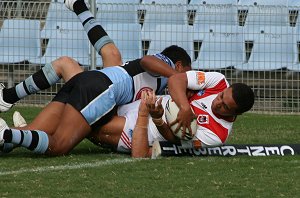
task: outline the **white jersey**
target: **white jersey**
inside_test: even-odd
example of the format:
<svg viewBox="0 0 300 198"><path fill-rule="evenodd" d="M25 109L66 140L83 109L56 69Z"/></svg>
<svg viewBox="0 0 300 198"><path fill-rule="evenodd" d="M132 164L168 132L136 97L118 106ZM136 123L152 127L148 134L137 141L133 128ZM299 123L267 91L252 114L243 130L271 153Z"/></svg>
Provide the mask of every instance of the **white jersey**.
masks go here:
<svg viewBox="0 0 300 198"><path fill-rule="evenodd" d="M228 137L232 129L233 122L227 121L214 115L211 109L212 102L217 96L221 92L229 86L229 85L222 73L212 72L188 71L187 73L188 79L188 89L199 90L199 92L193 95L190 99L190 103L193 110L197 117L197 122L198 128L194 138L200 139L203 147L209 147L222 145ZM118 115L126 117L126 122L119 142L117 150L123 152L131 152L131 143L133 130L137 119L140 100L139 100L129 104L118 107ZM150 147L152 145L154 140L166 141L158 131L151 118L149 118L148 135L148 142ZM162 104L163 108L166 109L166 104L170 97L171 96L160 96L163 97ZM162 119L166 121L164 114Z"/></svg>
<svg viewBox="0 0 300 198"><path fill-rule="evenodd" d="M188 83L188 89L199 90L199 92L194 95L190 98L190 103L192 108L194 112L197 116L197 120L198 128L195 137L201 141L203 147L212 146L218 146L223 144L227 139L232 129L233 122L229 121L219 118L213 113L211 108L212 102L217 96L221 92L229 86L228 82L226 81L225 76L220 73L215 72L187 71Z"/></svg>
<svg viewBox="0 0 300 198"><path fill-rule="evenodd" d="M118 108L118 116L124 116L126 119L125 125L117 148L117 151L124 152L131 152L131 144L133 131L135 126L138 115L138 108L140 104L141 100L139 100L132 103L125 105L123 105ZM154 140L165 141L166 141L160 133L150 117L149 116L148 135L148 143L151 147L154 141ZM168 95L164 96L160 96L163 97L162 104L163 108L165 109L167 101L171 98ZM163 119L165 122L165 117L163 114Z"/></svg>
<svg viewBox="0 0 300 198"><path fill-rule="evenodd" d="M131 95L132 99L131 101L135 101L140 99L142 91L154 91L157 95L161 95L166 87L168 79L166 77L156 74L150 73L144 70L140 64L140 59L139 59L127 62L122 66L132 78L133 82L132 85L133 83L132 93L126 93ZM162 54L159 53L154 55L153 56L161 60L167 64L171 68L175 69L175 65L174 64L168 57Z"/></svg>

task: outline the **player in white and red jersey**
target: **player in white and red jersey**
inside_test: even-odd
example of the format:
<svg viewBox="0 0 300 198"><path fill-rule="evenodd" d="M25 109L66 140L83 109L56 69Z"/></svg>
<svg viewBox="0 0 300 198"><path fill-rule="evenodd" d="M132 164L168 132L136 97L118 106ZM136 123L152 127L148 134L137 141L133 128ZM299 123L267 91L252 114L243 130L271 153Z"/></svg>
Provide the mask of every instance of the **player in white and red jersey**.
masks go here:
<svg viewBox="0 0 300 198"><path fill-rule="evenodd" d="M198 129L195 135L201 142L203 146L217 146L223 144L226 140L231 131L233 122L235 120L229 120L223 119L213 113L212 109L212 105L214 101L220 92L229 87L229 85L225 78L225 76L220 73L214 72L192 72L187 74L189 81L189 87L195 89L200 89L199 92L189 99L192 108L197 118ZM198 80L203 81L199 87Z"/></svg>
<svg viewBox="0 0 300 198"><path fill-rule="evenodd" d="M254 94L250 87L242 83L235 83L230 86L225 78L225 76L220 73L214 72L188 71L188 72L176 75L175 75L169 79L169 90L172 98L180 109L177 119L179 125L177 129L182 126L190 131L190 122L196 116L198 125L198 129L195 136L200 140L202 146L217 146L223 144L226 140L231 131L233 122L235 121L237 115L239 115L251 109L254 103ZM188 100L185 94L186 89L198 90L198 93L193 96ZM193 110L190 109L190 104Z"/></svg>

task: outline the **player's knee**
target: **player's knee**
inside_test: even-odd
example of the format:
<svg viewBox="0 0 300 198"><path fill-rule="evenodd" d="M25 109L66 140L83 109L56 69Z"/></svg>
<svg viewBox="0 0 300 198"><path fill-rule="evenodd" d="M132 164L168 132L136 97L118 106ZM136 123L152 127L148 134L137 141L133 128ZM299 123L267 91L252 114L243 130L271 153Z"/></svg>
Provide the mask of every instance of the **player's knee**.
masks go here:
<svg viewBox="0 0 300 198"><path fill-rule="evenodd" d="M60 57L54 61L60 63L59 65L70 64L78 63L72 58L67 56L64 56Z"/></svg>
<svg viewBox="0 0 300 198"><path fill-rule="evenodd" d="M77 61L70 57L66 56L63 56L52 62L53 67L54 67L57 73L58 74L66 81L67 81L72 77L77 74L83 71L83 70L80 66Z"/></svg>
<svg viewBox="0 0 300 198"><path fill-rule="evenodd" d="M104 66L111 66L120 65L122 64L122 60L120 52L118 48L112 43L106 45L102 48L100 53L102 57Z"/></svg>

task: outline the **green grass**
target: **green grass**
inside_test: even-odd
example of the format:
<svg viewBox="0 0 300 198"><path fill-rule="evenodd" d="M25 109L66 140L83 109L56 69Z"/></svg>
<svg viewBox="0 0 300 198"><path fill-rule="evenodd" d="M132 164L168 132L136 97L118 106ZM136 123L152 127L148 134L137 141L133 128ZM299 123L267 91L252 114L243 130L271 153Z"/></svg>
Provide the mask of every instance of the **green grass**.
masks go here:
<svg viewBox="0 0 300 198"><path fill-rule="evenodd" d="M156 160L133 160L128 156L114 153L107 149L96 147L88 141L83 141L69 155L61 157L45 157L33 154L25 149L17 149L10 154L0 156L0 197L300 197L300 160L299 156L290 156L250 157L246 156L230 157L167 157ZM232 135L227 143L253 144L282 143L300 143L300 127L299 116L283 116L261 115L249 113L239 117L234 126ZM27 120L31 120L38 112L40 108L13 107L25 116ZM12 111L0 115L11 125Z"/></svg>

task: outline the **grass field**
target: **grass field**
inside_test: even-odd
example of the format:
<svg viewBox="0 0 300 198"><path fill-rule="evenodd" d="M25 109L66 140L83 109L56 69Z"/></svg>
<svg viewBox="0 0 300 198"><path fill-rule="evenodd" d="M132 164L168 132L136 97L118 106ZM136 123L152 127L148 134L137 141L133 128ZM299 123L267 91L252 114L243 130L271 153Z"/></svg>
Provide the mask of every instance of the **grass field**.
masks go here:
<svg viewBox="0 0 300 198"><path fill-rule="evenodd" d="M155 160L133 160L128 156L114 153L107 149L96 147L88 141L84 141L75 148L70 155L59 157L46 157L35 155L24 149L18 149L9 154L0 156L0 197L296 197L300 197L300 156L288 156L250 157L246 156L228 157L167 157ZM227 143L246 144L263 144L272 143L285 144L300 143L300 121L299 116L293 115L276 116L272 115L261 115L249 113L239 117L235 123L233 133ZM10 112L0 114L11 126L11 119L13 110L19 110L27 120L31 120L38 112L39 108L14 107Z"/></svg>

